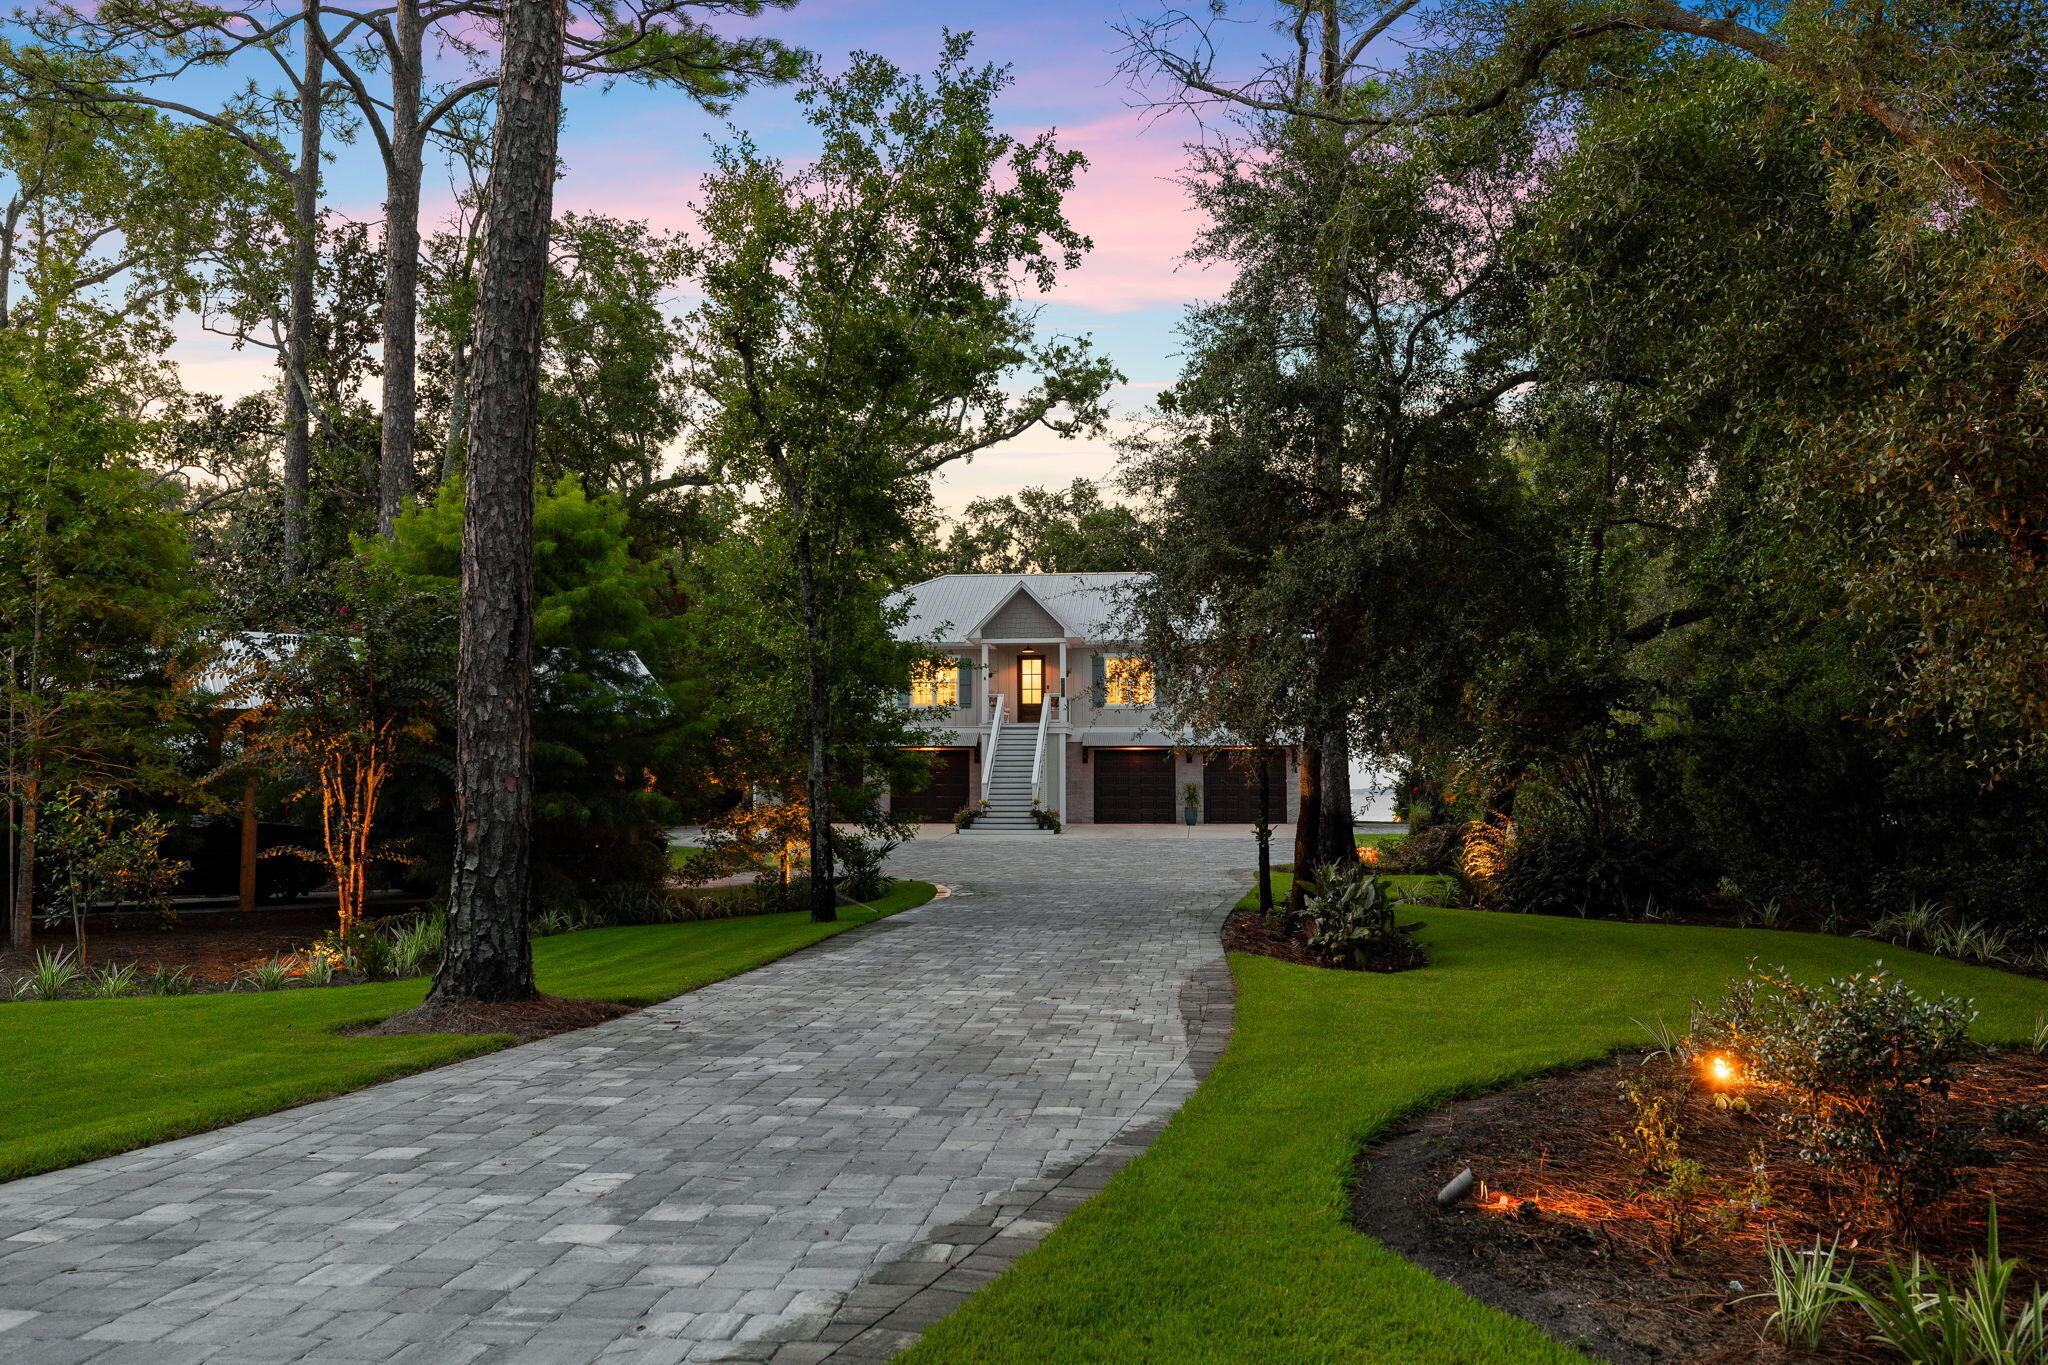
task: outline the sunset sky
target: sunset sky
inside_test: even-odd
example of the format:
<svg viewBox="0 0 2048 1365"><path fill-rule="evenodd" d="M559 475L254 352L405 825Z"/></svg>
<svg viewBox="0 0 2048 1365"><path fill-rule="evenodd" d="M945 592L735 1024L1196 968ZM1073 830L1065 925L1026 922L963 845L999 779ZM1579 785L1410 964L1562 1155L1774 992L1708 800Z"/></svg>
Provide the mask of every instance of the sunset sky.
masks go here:
<svg viewBox="0 0 2048 1365"><path fill-rule="evenodd" d="M998 109L1003 122L1020 136L1055 127L1061 144L1084 151L1091 164L1070 204L1071 218L1096 244L1087 261L1046 300L1042 321L1049 330L1090 333L1130 379L1114 400L1120 412L1135 412L1177 372L1175 325L1183 304L1215 292L1219 280L1178 263L1194 228L1183 194L1172 182L1194 125L1182 116L1161 118L1139 107L1139 97L1118 75L1117 7L1080 0L1021 5L974 0L941 6L890 0L806 0L796 8L747 25L818 53L836 70L856 48L879 53L914 71L930 69L945 25L975 34L977 59L1013 65L1017 82ZM686 228L711 141L728 130L674 94L621 85L570 89L562 150L568 173L557 189L557 208L643 218L663 228ZM952 509L974 496L1107 473L1113 460L1107 442L1064 441L1040 431L982 456L945 476L940 502ZM235 395L269 382L268 357L232 348L194 327L183 329L177 355L191 387ZM767 90L738 101L729 121L748 130L770 152L800 159L813 144L787 91ZM343 215L372 222L381 215L382 173L366 143L341 148L328 174L327 200ZM425 224L430 231L446 213L452 197L446 174L430 167Z"/></svg>

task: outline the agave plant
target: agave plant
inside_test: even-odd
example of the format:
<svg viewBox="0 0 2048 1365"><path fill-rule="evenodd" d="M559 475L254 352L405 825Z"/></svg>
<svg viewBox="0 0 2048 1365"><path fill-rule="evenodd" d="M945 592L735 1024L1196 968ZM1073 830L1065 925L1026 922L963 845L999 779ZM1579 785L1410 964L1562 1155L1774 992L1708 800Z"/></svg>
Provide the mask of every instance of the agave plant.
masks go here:
<svg viewBox="0 0 2048 1365"><path fill-rule="evenodd" d="M27 981L36 999L47 1001L61 999L68 993L83 974L69 950L52 954L46 949L37 953L28 974Z"/></svg>
<svg viewBox="0 0 2048 1365"><path fill-rule="evenodd" d="M391 972L395 977L406 978L423 974L440 955L445 942L446 920L443 912L416 916L392 926L389 932Z"/></svg>
<svg viewBox="0 0 2048 1365"><path fill-rule="evenodd" d="M140 977L139 986L142 993L154 996L174 996L190 994L196 989L196 984L187 969L182 967L167 967L158 965Z"/></svg>
<svg viewBox="0 0 2048 1365"><path fill-rule="evenodd" d="M1974 1258L1969 1272L1955 1280L1924 1264L1916 1254L1906 1270L1895 1263L1888 1265L1884 1283L1873 1290L1846 1278L1837 1281L1839 1293L1868 1317L1873 1341L1894 1349L1916 1365L2041 1365L2048 1360L2048 1289L2037 1288L2019 1298L2015 1311L2008 1311L2008 1300L2019 1262L2000 1255L1995 1204L1989 1217L1986 1255Z"/></svg>
<svg viewBox="0 0 2048 1365"><path fill-rule="evenodd" d="M258 991L273 991L284 988L292 980L297 968L296 960L289 956L275 956L244 972L238 980L249 985Z"/></svg>
<svg viewBox="0 0 2048 1365"><path fill-rule="evenodd" d="M141 980L139 968L133 963L126 963L104 969L87 977L84 986L84 994L97 998L115 998L135 994L139 988Z"/></svg>
<svg viewBox="0 0 2048 1365"><path fill-rule="evenodd" d="M1837 1273L1840 1238L1824 1245L1817 1237L1811 1250L1796 1251L1773 1235L1767 1237L1766 1247L1772 1290L1746 1298L1772 1300L1775 1305L1766 1326L1785 1346L1809 1352L1818 1349L1824 1327L1837 1308L1851 1299L1848 1273Z"/></svg>

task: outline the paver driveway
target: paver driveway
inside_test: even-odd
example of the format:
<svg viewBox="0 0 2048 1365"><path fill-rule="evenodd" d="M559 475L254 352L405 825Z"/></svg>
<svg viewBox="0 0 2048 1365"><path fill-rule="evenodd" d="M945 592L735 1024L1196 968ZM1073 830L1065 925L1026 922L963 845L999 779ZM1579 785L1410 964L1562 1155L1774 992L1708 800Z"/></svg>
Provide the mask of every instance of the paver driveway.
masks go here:
<svg viewBox="0 0 2048 1365"><path fill-rule="evenodd" d="M1227 1032L1228 990L1215 930L1252 857L1248 841L1161 839L949 838L912 843L896 856L895 872L952 884L958 894L633 1016L200 1136L0 1187L0 1362L364 1361L422 1362L872 1358L886 1355L988 1278L1139 1149L1186 1095Z"/></svg>

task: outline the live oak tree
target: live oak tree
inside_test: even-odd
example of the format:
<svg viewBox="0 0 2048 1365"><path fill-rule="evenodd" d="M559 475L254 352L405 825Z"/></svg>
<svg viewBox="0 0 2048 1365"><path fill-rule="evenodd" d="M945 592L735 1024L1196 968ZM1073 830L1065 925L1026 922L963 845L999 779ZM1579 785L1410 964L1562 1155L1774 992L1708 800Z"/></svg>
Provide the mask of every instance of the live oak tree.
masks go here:
<svg viewBox="0 0 2048 1365"><path fill-rule="evenodd" d="M1134 508L1105 500L1094 480L1077 479L1064 490L1028 486L1015 494L974 500L960 513L934 568L940 573L1063 573L1137 571L1149 568L1153 551L1147 526Z"/></svg>
<svg viewBox="0 0 2048 1365"><path fill-rule="evenodd" d="M1462 143L1423 132L1399 138L1325 119L1246 107L1195 153L1187 184L1208 221L1192 254L1237 271L1222 301L1190 310L1186 373L1161 403L1161 427L1135 445L1129 476L1159 517L1157 575L1136 600L1148 648L1167 661L1166 692L1218 730L1232 729L1225 711L1242 698L1248 732L1296 735L1302 761L1296 863L1304 869L1349 862L1354 855L1348 764L1358 752L1387 753L1417 713L1411 701L1453 674L1451 658L1403 658L1403 641L1418 614L1460 620L1491 607L1479 544L1508 471L1485 436L1503 399L1537 377L1513 339L1501 342L1481 322L1518 308L1521 289L1507 245L1515 231L1528 144L1513 137ZM1306 7L1292 18L1298 60L1274 59L1270 87L1281 104L1335 112L1366 107L1380 92L1367 53L1376 34L1329 7ZM1208 657L1239 659L1230 687L1209 676ZM1209 643L1225 628L1243 637L1212 655Z"/></svg>
<svg viewBox="0 0 2048 1365"><path fill-rule="evenodd" d="M857 53L843 77L813 73L799 96L822 145L813 161L786 167L743 138L721 147L705 184L693 265L706 301L689 318L691 377L706 401L698 438L726 482L754 497L756 533L776 551L760 562L759 598L787 614L787 668L802 680L801 732L809 829L813 918L834 916L831 755L844 708L874 709L888 704L871 683L841 692L860 651L881 647L878 585L896 581L936 471L1042 424L1066 435L1098 428L1113 371L1081 341L1039 338L1019 287L1047 288L1089 245L1067 222L1061 206L1082 163L1045 134L1025 141L996 131L993 103L1010 78L1002 69L968 66L969 38L952 34L930 81L909 77L878 57Z"/></svg>
<svg viewBox="0 0 2048 1365"><path fill-rule="evenodd" d="M478 283L475 366L469 408L456 713L456 834L446 947L427 1003L519 1001L535 995L528 924L531 906L534 455L538 420L537 392L561 94L565 12L561 0L512 5L505 16L489 207Z"/></svg>

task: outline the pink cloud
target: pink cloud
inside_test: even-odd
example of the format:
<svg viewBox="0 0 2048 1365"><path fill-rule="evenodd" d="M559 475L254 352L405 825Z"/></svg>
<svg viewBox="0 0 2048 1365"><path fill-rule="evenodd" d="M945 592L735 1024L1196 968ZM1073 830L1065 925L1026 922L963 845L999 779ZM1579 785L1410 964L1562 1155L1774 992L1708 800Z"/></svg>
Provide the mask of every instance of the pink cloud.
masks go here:
<svg viewBox="0 0 2048 1365"><path fill-rule="evenodd" d="M1069 203L1070 221L1094 240L1094 249L1054 293L1060 301L1103 312L1121 312L1190 302L1216 297L1229 282L1226 272L1180 262L1201 223L1183 188L1175 182L1186 158L1173 124L1150 124L1142 111L1131 110L1058 131L1058 144L1084 152L1090 163Z"/></svg>

